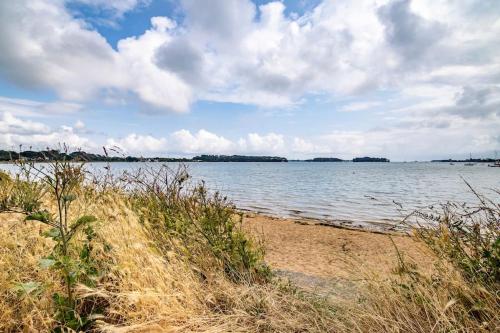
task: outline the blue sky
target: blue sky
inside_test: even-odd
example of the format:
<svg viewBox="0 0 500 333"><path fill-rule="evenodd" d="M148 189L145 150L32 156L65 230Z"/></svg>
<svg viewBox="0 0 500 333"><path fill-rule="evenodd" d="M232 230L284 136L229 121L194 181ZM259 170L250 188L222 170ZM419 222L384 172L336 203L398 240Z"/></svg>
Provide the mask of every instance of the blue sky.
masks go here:
<svg viewBox="0 0 500 333"><path fill-rule="evenodd" d="M99 153L103 146L118 147L126 154L150 156L190 156L201 153L275 155L297 158L328 156L347 158L364 155L389 157L393 160L424 160L439 158L492 155L500 146L500 4L493 0L434 1L428 0L363 0L354 2L345 0L285 1L218 0L208 1L181 0L20 0L0 3L0 113L0 149L13 149L20 144L37 148L54 147L61 143Z"/></svg>

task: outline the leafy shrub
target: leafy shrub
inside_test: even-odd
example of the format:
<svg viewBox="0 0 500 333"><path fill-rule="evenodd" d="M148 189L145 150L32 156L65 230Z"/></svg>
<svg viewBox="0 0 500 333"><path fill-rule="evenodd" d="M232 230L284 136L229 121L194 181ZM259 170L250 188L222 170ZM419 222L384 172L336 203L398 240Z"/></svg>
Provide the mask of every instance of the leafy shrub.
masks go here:
<svg viewBox="0 0 500 333"><path fill-rule="evenodd" d="M440 210L435 209L429 213L415 212L414 216L418 219L420 227L415 230L418 238L427 244L430 249L440 258L448 262L460 271L464 278L471 283L477 283L491 290L497 290L500 283L500 205L492 200L478 193L467 183L470 189L476 196L479 204L474 205L458 204L449 202L439 206Z"/></svg>
<svg viewBox="0 0 500 333"><path fill-rule="evenodd" d="M234 206L218 193L209 194L203 182L191 187L188 181L189 176L184 166L174 171L165 166L157 170L147 169L126 177L133 188L132 203L148 232L158 245L165 253L174 250L187 256L201 271L210 269L212 265L220 265L227 276L236 281L268 279L269 275L269 270L263 262L263 248L241 231L242 216L236 210Z"/></svg>
<svg viewBox="0 0 500 333"><path fill-rule="evenodd" d="M484 332L495 331L500 325L498 314L500 301L498 293L499 288L500 244L500 205L480 194L467 184L478 200L477 205L458 204L449 202L423 210L415 211L407 217L406 222L411 219L419 226L414 229L415 237L426 245L436 257L431 275L421 271L415 263L405 258L396 247L398 266L395 270L396 276L384 281L368 281L368 292L363 295L364 299L359 309L355 309L355 315L361 319L352 323L371 329L368 331L441 332L459 331L464 332Z"/></svg>

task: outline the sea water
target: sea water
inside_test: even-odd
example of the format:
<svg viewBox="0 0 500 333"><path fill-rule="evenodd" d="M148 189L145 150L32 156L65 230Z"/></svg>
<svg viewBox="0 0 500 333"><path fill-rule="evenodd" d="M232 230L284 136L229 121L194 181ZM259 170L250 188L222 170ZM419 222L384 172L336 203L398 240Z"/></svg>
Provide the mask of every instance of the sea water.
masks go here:
<svg viewBox="0 0 500 333"><path fill-rule="evenodd" d="M466 181L479 192L498 202L499 195L493 192L500 189L500 168L492 168L484 164L466 166L460 163L455 164L426 162L400 163L307 162L269 163L254 162L236 163L185 163L194 182L204 180L210 191L219 191L230 199L238 208L281 217L318 219L327 223L340 224L358 227L398 223L407 212L450 201L461 203L478 203L477 199L467 186ZM133 171L145 166L157 168L165 163L118 163L110 163L112 172L118 174L124 171ZM105 167L107 163L89 163L87 168L98 172ZM2 164L0 168L15 170L14 165ZM170 167L175 169L178 163L166 163Z"/></svg>

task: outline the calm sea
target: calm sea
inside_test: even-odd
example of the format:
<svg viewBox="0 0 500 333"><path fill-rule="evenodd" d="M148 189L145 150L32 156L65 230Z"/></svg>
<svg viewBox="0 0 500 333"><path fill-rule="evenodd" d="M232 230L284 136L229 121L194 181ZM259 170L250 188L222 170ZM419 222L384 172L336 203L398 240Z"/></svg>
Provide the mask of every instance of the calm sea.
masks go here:
<svg viewBox="0 0 500 333"><path fill-rule="evenodd" d="M465 167L464 164L432 163L329 163L288 162L290 163L187 163L189 172L195 180L204 180L210 189L220 191L236 204L239 208L277 216L297 218L313 218L332 223L359 226L380 226L400 220L403 214L411 210L449 201L473 203L477 201L462 179L466 180L478 191L498 201L498 194L494 195L492 189L500 189L500 168L492 168L483 163ZM162 163L111 163L112 170L117 173L127 170L137 169L146 164L157 168ZM90 163L89 168L98 170L104 167L105 163ZM9 165L0 165L0 168L14 169ZM175 167L176 163L167 163L171 167ZM403 212L398 208L400 204L403 208Z"/></svg>

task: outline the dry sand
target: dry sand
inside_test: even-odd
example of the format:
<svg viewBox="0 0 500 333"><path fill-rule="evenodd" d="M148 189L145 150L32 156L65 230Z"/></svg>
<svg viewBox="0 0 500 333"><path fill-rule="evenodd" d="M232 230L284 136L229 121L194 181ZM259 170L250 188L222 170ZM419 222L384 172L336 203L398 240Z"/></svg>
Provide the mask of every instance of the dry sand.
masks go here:
<svg viewBox="0 0 500 333"><path fill-rule="evenodd" d="M328 289L329 287L348 286L361 279L364 272L369 272L383 278L392 273L398 262L398 257L395 245L400 253L405 259L414 261L425 267L432 268L432 256L423 244L416 241L411 237L401 234L383 234L360 230L352 230L322 225L313 221L284 219L249 213L244 217L244 228L249 230L263 240L266 251L266 260L279 274L288 277L300 286L310 288Z"/></svg>

